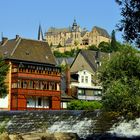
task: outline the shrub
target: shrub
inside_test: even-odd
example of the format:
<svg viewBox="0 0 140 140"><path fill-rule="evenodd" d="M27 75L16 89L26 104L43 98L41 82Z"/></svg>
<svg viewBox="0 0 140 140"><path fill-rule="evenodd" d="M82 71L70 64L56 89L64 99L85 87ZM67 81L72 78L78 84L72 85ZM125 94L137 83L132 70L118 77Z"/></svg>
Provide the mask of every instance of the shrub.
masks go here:
<svg viewBox="0 0 140 140"><path fill-rule="evenodd" d="M74 100L70 102L68 106L68 109L71 110L93 110L102 108L102 106L101 102L97 101L84 101L78 100Z"/></svg>

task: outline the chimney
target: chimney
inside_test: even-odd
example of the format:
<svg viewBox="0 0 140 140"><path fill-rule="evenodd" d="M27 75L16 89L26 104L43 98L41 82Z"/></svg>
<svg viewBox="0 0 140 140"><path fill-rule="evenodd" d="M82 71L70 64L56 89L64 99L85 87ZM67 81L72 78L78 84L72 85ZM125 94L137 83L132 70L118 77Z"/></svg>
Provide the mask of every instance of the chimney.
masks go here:
<svg viewBox="0 0 140 140"><path fill-rule="evenodd" d="M71 96L70 85L70 68L67 64L66 69L66 91L67 95Z"/></svg>
<svg viewBox="0 0 140 140"><path fill-rule="evenodd" d="M100 52L98 51L96 51L95 58L95 60L98 60L100 57Z"/></svg>
<svg viewBox="0 0 140 140"><path fill-rule="evenodd" d="M97 70L100 64L100 52L98 50L95 55L95 61Z"/></svg>
<svg viewBox="0 0 140 140"><path fill-rule="evenodd" d="M4 45L8 40L8 38L6 37L2 37L2 40L1 45Z"/></svg>
<svg viewBox="0 0 140 140"><path fill-rule="evenodd" d="M21 37L18 35L17 34L15 40L16 38L16 41Z"/></svg>

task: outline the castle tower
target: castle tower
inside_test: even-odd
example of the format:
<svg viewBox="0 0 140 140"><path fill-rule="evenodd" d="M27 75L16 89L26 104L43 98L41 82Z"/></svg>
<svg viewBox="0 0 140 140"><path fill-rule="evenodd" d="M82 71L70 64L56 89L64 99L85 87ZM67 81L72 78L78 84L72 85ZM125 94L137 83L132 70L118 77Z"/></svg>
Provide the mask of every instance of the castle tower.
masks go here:
<svg viewBox="0 0 140 140"><path fill-rule="evenodd" d="M72 25L71 36L75 45L76 42L76 44L80 44L81 42L81 38L80 25L79 27L76 21L76 19L74 19L74 21Z"/></svg>
<svg viewBox="0 0 140 140"><path fill-rule="evenodd" d="M77 23L75 18L74 21L72 25L72 30L74 33L77 29Z"/></svg>

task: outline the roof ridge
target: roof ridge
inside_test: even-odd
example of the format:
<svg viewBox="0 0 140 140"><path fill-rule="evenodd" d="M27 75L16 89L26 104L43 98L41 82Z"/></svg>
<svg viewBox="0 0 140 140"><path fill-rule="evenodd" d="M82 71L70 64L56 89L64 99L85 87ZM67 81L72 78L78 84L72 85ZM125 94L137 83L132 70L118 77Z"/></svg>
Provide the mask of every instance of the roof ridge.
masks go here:
<svg viewBox="0 0 140 140"><path fill-rule="evenodd" d="M8 42L8 38L7 40L0 46L6 46L4 45Z"/></svg>
<svg viewBox="0 0 140 140"><path fill-rule="evenodd" d="M47 41L43 40L39 40L28 38L20 37L21 39L26 40L35 41L39 42L43 42L47 43Z"/></svg>
<svg viewBox="0 0 140 140"><path fill-rule="evenodd" d="M21 41L22 38L19 38L19 39L13 50L11 54L11 57L13 55L18 46Z"/></svg>

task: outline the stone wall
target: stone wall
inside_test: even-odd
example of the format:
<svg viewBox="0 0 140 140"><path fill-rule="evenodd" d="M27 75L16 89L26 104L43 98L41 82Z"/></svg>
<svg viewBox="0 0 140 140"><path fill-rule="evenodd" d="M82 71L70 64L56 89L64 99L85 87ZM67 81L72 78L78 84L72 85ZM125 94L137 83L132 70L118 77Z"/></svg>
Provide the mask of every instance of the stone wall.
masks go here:
<svg viewBox="0 0 140 140"><path fill-rule="evenodd" d="M114 121L111 117L107 120L107 116L101 115L100 111L67 111L61 110L63 111L8 111L1 111L0 114L0 131L5 131L9 133L7 134L22 134L35 132L40 133L47 133L45 132L52 133L60 133L58 132L64 133L68 133L66 132L72 133L76 133L79 137L83 138L93 134L105 133L112 125L112 121L113 123Z"/></svg>

